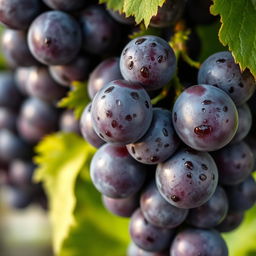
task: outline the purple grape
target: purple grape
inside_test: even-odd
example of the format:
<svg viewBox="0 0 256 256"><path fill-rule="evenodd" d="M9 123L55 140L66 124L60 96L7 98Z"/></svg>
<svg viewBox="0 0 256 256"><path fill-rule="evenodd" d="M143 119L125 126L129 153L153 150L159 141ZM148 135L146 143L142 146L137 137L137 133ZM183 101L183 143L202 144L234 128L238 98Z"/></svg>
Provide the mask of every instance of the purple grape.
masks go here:
<svg viewBox="0 0 256 256"><path fill-rule="evenodd" d="M256 88L255 80L251 73L247 70L241 72L239 65L235 63L234 59L230 52L219 52L214 54L207 58L201 66L199 70L198 77L198 84L207 84L215 86L223 90L232 98L236 105L242 105L251 97L254 92Z"/></svg>
<svg viewBox="0 0 256 256"><path fill-rule="evenodd" d="M73 111L71 110L65 110L67 111L63 112L60 118L60 130L64 132L68 132L80 134L80 129L79 122L76 118Z"/></svg>
<svg viewBox="0 0 256 256"><path fill-rule="evenodd" d="M19 107L19 106L22 101L22 96L19 91L15 82L13 74L8 72L1 72L0 75L0 106L3 107L11 108L15 108Z"/></svg>
<svg viewBox="0 0 256 256"><path fill-rule="evenodd" d="M168 0L161 6L163 7L159 7L158 10L157 14L151 18L150 22L150 26L152 27L161 28L167 27L172 25L180 19L183 12L185 6L186 0Z"/></svg>
<svg viewBox="0 0 256 256"><path fill-rule="evenodd" d="M215 192L218 181L218 171L215 163L212 157L207 152L199 152L189 149L182 149L165 162L158 164L156 174L156 182L160 193L169 203L179 208L184 208L186 209L198 207L207 202L213 194Z"/></svg>
<svg viewBox="0 0 256 256"><path fill-rule="evenodd" d="M51 8L54 9L65 11L67 12L77 10L83 9L85 6L87 1L85 0L50 0L43 0L43 2Z"/></svg>
<svg viewBox="0 0 256 256"><path fill-rule="evenodd" d="M228 210L228 201L227 196L223 188L219 186L218 185L215 192L211 198L204 204L199 207L190 210L187 219L187 223L195 227L200 228L204 228L208 229L212 228L216 226L223 221L227 214Z"/></svg>
<svg viewBox="0 0 256 256"><path fill-rule="evenodd" d="M22 66L28 66L37 65L38 63L34 58L30 52L27 43L27 36L26 32L22 31L18 31L9 29L4 30L4 31L2 35L2 50L6 60L7 60L8 64L13 67Z"/></svg>
<svg viewBox="0 0 256 256"><path fill-rule="evenodd" d="M54 81L50 75L47 68L43 67L32 67L29 72L26 83L27 83L26 87L29 95L33 97L36 97L49 102L54 102L58 100L64 96L66 92L66 90L61 86Z"/></svg>
<svg viewBox="0 0 256 256"><path fill-rule="evenodd" d="M163 251L159 252L152 252L146 251L137 246L135 243L131 242L128 248L127 255L128 256L169 256L169 254L168 250Z"/></svg>
<svg viewBox="0 0 256 256"><path fill-rule="evenodd" d="M103 194L109 197L118 198L124 198L129 197L135 194L142 186L144 182L145 178L145 167L141 164L135 161L129 154L126 148L112 144L105 144L98 150L91 161L90 172L92 180L96 188Z"/></svg>
<svg viewBox="0 0 256 256"><path fill-rule="evenodd" d="M253 168L254 162L254 158L253 153L250 148L245 142L242 141L234 144L230 144L218 151L214 152L213 157L215 161L218 168L219 174L219 180L221 184L228 185L235 185L240 183L246 179L250 174Z"/></svg>
<svg viewBox="0 0 256 256"><path fill-rule="evenodd" d="M9 28L23 30L28 28L30 24L33 20L41 11L41 6L42 8L41 1L39 0L0 0L0 22Z"/></svg>
<svg viewBox="0 0 256 256"><path fill-rule="evenodd" d="M219 232L229 232L234 230L239 227L242 222L244 219L244 212L229 212L225 218L216 228Z"/></svg>
<svg viewBox="0 0 256 256"><path fill-rule="evenodd" d="M138 195L134 195L130 197L124 198L113 198L107 197L103 195L102 198L104 204L107 209L112 213L118 216L123 217L131 217L131 216L135 210L139 207L139 199Z"/></svg>
<svg viewBox="0 0 256 256"><path fill-rule="evenodd" d="M231 142L233 143L241 141L247 136L251 128L252 124L252 115L249 106L246 104L240 105L242 106L237 107L238 113L238 118L239 122L238 125L238 129L236 133Z"/></svg>
<svg viewBox="0 0 256 256"><path fill-rule="evenodd" d="M93 127L92 118L91 107L91 103L87 105L87 106L84 110L80 120L80 129L83 136L85 140L95 147L98 148L104 144L106 142L100 138L96 133Z"/></svg>
<svg viewBox="0 0 256 256"><path fill-rule="evenodd" d="M121 55L120 63L120 67L121 73L126 80L133 82L137 82L141 83L143 87L147 90L153 90L158 89L162 87L171 80L173 76L176 69L176 58L173 50L166 41L159 37L153 36L147 36L139 37L129 42L124 48Z"/></svg>
<svg viewBox="0 0 256 256"><path fill-rule="evenodd" d="M170 229L163 228L159 228L152 225L145 219L140 209L139 209L134 212L134 213L131 218L129 229L131 237L134 243L141 248L147 251L156 252L166 249L167 249L171 242L172 237L174 233L174 230Z"/></svg>
<svg viewBox="0 0 256 256"><path fill-rule="evenodd" d="M80 23L82 24L83 42L83 46L84 50L90 53L100 55L108 53L114 49L117 45L119 40L118 36L120 32L118 24L115 23L104 9L99 6L90 6L83 11L80 16Z"/></svg>
<svg viewBox="0 0 256 256"><path fill-rule="evenodd" d="M156 164L164 161L168 158L175 152L179 145L180 141L174 130L172 123L172 116L170 111L158 108L153 108L153 118L150 126L145 135L139 140L134 143L127 145L127 148L132 157L138 161L145 164Z"/></svg>
<svg viewBox="0 0 256 256"><path fill-rule="evenodd" d="M76 59L69 63L65 65L54 66L50 66L49 70L54 80L58 83L64 86L70 86L73 81L80 81L82 82L86 80L88 76L89 70L89 59L86 57L82 56L78 56Z"/></svg>
<svg viewBox="0 0 256 256"><path fill-rule="evenodd" d="M163 198L159 192L154 182L150 183L142 194L140 200L141 210L145 219L153 225L162 228L173 228L178 227L186 218L189 210L178 208L172 205Z"/></svg>
<svg viewBox="0 0 256 256"><path fill-rule="evenodd" d="M206 85L196 85L191 87L190 87L183 91L176 101L173 108L173 122L175 130L183 142L190 147L200 151L213 151L221 148L228 144L236 133L238 125L238 115L236 107L228 95L223 91L215 87Z"/></svg>
<svg viewBox="0 0 256 256"><path fill-rule="evenodd" d="M126 25L136 25L136 24L135 20L133 16L126 17L125 13L120 13L119 11L115 11L110 9L106 11L108 11L109 15L110 14L113 19L119 23Z"/></svg>
<svg viewBox="0 0 256 256"><path fill-rule="evenodd" d="M27 96L28 95L27 82L28 77L30 70L30 68L26 67L20 67L16 69L15 72L14 76L16 84L18 89L22 94Z"/></svg>
<svg viewBox="0 0 256 256"><path fill-rule="evenodd" d="M249 176L248 178L238 185L230 186L225 187L229 202L229 207L230 211L244 211L249 209L255 205L256 201L256 183L252 176Z"/></svg>
<svg viewBox="0 0 256 256"><path fill-rule="evenodd" d="M81 47L82 40L81 31L79 25L73 17L63 12L59 11L49 11L42 14L35 19L31 25L28 32L28 42L29 48L34 57L39 61L44 64L51 65L61 65L66 64L74 59L78 53Z"/></svg>
<svg viewBox="0 0 256 256"><path fill-rule="evenodd" d="M192 229L185 229L177 234L172 244L170 252L170 256L207 256L228 256L228 249L226 244L224 240L216 230Z"/></svg>
<svg viewBox="0 0 256 256"><path fill-rule="evenodd" d="M253 173L256 169L256 140L255 136L251 135L247 136L245 140L247 144L247 146L248 144L253 154L254 158L254 165L252 171Z"/></svg>
<svg viewBox="0 0 256 256"><path fill-rule="evenodd" d="M114 80L124 79L123 78L120 71L119 63L120 59L118 58L108 58L100 63L92 72L89 77L88 86L88 93L91 99L93 99L97 92L103 87L110 82Z"/></svg>
<svg viewBox="0 0 256 256"><path fill-rule="evenodd" d="M116 80L109 83L98 92L94 98L92 104L92 115L93 123L96 133L104 140L108 142L115 142L124 145L135 142L143 136L149 127L152 119L152 108L149 96L143 88L139 84L133 83L123 80Z"/></svg>
<svg viewBox="0 0 256 256"><path fill-rule="evenodd" d="M0 130L2 129L6 129L15 132L16 130L16 123L17 117L16 113L9 109L8 108L0 107Z"/></svg>

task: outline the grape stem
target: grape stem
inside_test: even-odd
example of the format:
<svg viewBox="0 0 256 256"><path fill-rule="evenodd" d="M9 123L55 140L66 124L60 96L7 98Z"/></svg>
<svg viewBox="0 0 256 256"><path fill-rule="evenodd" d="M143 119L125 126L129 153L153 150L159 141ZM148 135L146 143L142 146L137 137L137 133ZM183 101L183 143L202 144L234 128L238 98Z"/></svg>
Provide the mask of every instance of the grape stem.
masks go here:
<svg viewBox="0 0 256 256"><path fill-rule="evenodd" d="M198 69L200 68L201 63L197 61L195 61L189 57L189 56L186 51L181 51L180 54L184 61L191 66Z"/></svg>

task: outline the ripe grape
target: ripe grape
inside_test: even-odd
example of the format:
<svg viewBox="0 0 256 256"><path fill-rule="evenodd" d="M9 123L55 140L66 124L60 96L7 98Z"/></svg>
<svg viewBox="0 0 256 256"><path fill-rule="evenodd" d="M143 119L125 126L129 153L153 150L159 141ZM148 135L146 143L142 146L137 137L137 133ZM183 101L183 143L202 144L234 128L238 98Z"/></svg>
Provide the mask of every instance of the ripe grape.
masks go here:
<svg viewBox="0 0 256 256"><path fill-rule="evenodd" d="M76 118L73 111L71 110L67 110L63 112L60 117L60 122L59 127L60 125L60 130L64 132L72 132L78 134L80 134L80 129L79 122Z"/></svg>
<svg viewBox="0 0 256 256"><path fill-rule="evenodd" d="M82 9L84 7L85 7L87 1L85 0L71 0L73 1L67 0L43 0L43 2L51 8L54 9L65 11L67 12Z"/></svg>
<svg viewBox="0 0 256 256"><path fill-rule="evenodd" d="M0 130L3 129L7 129L14 132L16 131L16 126L17 114L13 111L7 108L1 107L0 108Z"/></svg>
<svg viewBox="0 0 256 256"><path fill-rule="evenodd" d="M152 252L146 251L137 246L135 243L131 242L128 248L127 255L128 256L169 256L169 254L168 250L163 251L159 252Z"/></svg>
<svg viewBox="0 0 256 256"><path fill-rule="evenodd" d="M18 89L22 94L27 96L28 95L27 88L27 80L30 69L31 68L25 67L20 67L15 70L14 76L16 84L16 85Z"/></svg>

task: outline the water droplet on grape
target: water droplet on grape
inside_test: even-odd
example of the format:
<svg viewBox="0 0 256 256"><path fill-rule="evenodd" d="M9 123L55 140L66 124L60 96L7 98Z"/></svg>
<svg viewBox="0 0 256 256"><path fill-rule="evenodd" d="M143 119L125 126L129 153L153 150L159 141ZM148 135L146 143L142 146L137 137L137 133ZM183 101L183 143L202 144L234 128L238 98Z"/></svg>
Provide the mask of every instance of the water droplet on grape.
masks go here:
<svg viewBox="0 0 256 256"><path fill-rule="evenodd" d="M143 66L140 70L141 75L145 78L148 78L149 76L149 71L147 67Z"/></svg>
<svg viewBox="0 0 256 256"><path fill-rule="evenodd" d="M201 181L205 181L207 178L208 177L204 174L200 174L199 177L199 178Z"/></svg>
<svg viewBox="0 0 256 256"><path fill-rule="evenodd" d="M113 91L115 87L113 86L112 86L108 88L103 92L105 93L109 93Z"/></svg>
<svg viewBox="0 0 256 256"><path fill-rule="evenodd" d="M180 198L178 196L174 195L172 195L171 198L174 202L176 202L180 201Z"/></svg>
<svg viewBox="0 0 256 256"><path fill-rule="evenodd" d="M191 169L189 170L193 170L193 166L194 167L192 162L190 161L186 161L184 164L186 168Z"/></svg>
<svg viewBox="0 0 256 256"><path fill-rule="evenodd" d="M139 45L146 41L148 39L142 38L141 38L135 41L136 46L137 45Z"/></svg>
<svg viewBox="0 0 256 256"><path fill-rule="evenodd" d="M138 100L139 98L139 96L137 92L131 92L130 94L133 99Z"/></svg>
<svg viewBox="0 0 256 256"><path fill-rule="evenodd" d="M209 135L212 131L212 127L209 125L201 125L199 126L194 128L194 133L201 137L203 137Z"/></svg>

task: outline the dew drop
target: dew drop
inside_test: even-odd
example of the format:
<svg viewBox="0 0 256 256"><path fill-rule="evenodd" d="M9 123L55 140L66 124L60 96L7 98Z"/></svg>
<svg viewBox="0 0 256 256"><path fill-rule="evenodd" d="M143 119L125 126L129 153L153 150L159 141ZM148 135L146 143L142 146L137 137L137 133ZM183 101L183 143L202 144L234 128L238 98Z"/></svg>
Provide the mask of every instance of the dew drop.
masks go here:
<svg viewBox="0 0 256 256"><path fill-rule="evenodd" d="M112 137L112 135L110 131L106 130L105 133L108 137Z"/></svg>
<svg viewBox="0 0 256 256"><path fill-rule="evenodd" d="M168 136L168 132L166 128L163 128L162 131L163 134L166 138Z"/></svg>
<svg viewBox="0 0 256 256"><path fill-rule="evenodd" d="M52 39L47 37L44 39L44 44L48 47L51 45L52 41Z"/></svg>
<svg viewBox="0 0 256 256"><path fill-rule="evenodd" d="M224 112L227 112L228 111L228 107L226 106L224 106L223 109Z"/></svg>
<svg viewBox="0 0 256 256"><path fill-rule="evenodd" d="M104 95L100 98L103 99L107 96L105 95Z"/></svg>
<svg viewBox="0 0 256 256"><path fill-rule="evenodd" d="M159 64L160 63L163 61L163 56L161 54L160 57L159 55L157 59Z"/></svg>
<svg viewBox="0 0 256 256"><path fill-rule="evenodd" d="M112 115L112 111L108 110L106 112L106 117L111 118L113 114Z"/></svg>
<svg viewBox="0 0 256 256"><path fill-rule="evenodd" d="M121 106L121 101L120 100L116 100L116 104L119 106Z"/></svg>
<svg viewBox="0 0 256 256"><path fill-rule="evenodd" d="M204 108L202 108L202 112L206 112L206 109Z"/></svg>
<svg viewBox="0 0 256 256"><path fill-rule="evenodd" d="M156 43L152 42L154 43L151 43L151 47L156 47Z"/></svg>
<svg viewBox="0 0 256 256"><path fill-rule="evenodd" d="M151 162L157 162L159 159L159 157L157 156L151 156L150 159Z"/></svg>
<svg viewBox="0 0 256 256"><path fill-rule="evenodd" d="M212 131L212 127L209 125L201 125L199 126L194 128L194 133L201 137L203 137L209 135Z"/></svg>
<svg viewBox="0 0 256 256"><path fill-rule="evenodd" d="M145 78L148 78L149 76L149 71L147 67L143 66L140 70L141 75Z"/></svg>
<svg viewBox="0 0 256 256"><path fill-rule="evenodd" d="M192 162L190 161L186 161L184 164L187 169L193 170L193 166L194 167Z"/></svg>
<svg viewBox="0 0 256 256"><path fill-rule="evenodd" d="M125 120L130 121L132 121L132 116L130 115L126 115Z"/></svg>
<svg viewBox="0 0 256 256"><path fill-rule="evenodd" d="M174 195L172 195L171 198L174 202L176 202L180 201L180 198L178 196Z"/></svg>
<svg viewBox="0 0 256 256"><path fill-rule="evenodd" d="M206 164L202 164L201 166L203 170L208 170L208 168Z"/></svg>
<svg viewBox="0 0 256 256"><path fill-rule="evenodd" d="M137 45L139 45L146 41L148 39L142 38L141 38L135 41L136 46Z"/></svg>
<svg viewBox="0 0 256 256"><path fill-rule="evenodd" d="M192 173L190 171L189 174L188 172L186 176L191 179L192 177Z"/></svg>
<svg viewBox="0 0 256 256"><path fill-rule="evenodd" d="M133 61L129 61L128 66L129 71L130 70L133 69L134 63Z"/></svg>
<svg viewBox="0 0 256 256"><path fill-rule="evenodd" d="M135 148L133 145L131 148L133 154L135 154L136 153Z"/></svg>
<svg viewBox="0 0 256 256"><path fill-rule="evenodd" d="M138 100L139 98L139 94L136 92L132 92L130 93L131 97L135 100Z"/></svg>
<svg viewBox="0 0 256 256"><path fill-rule="evenodd" d="M205 181L207 178L208 177L204 174L200 174L199 178L201 181Z"/></svg>
<svg viewBox="0 0 256 256"><path fill-rule="evenodd" d="M111 123L112 127L115 128L119 125L118 124L116 120L113 120Z"/></svg>
<svg viewBox="0 0 256 256"><path fill-rule="evenodd" d="M204 105L209 105L213 102L210 100L205 100L201 103Z"/></svg>
<svg viewBox="0 0 256 256"><path fill-rule="evenodd" d="M215 62L220 63L225 63L226 60L224 59L219 59Z"/></svg>
<svg viewBox="0 0 256 256"><path fill-rule="evenodd" d="M113 91L115 87L113 86L112 86L108 88L103 92L105 93L109 93Z"/></svg>

